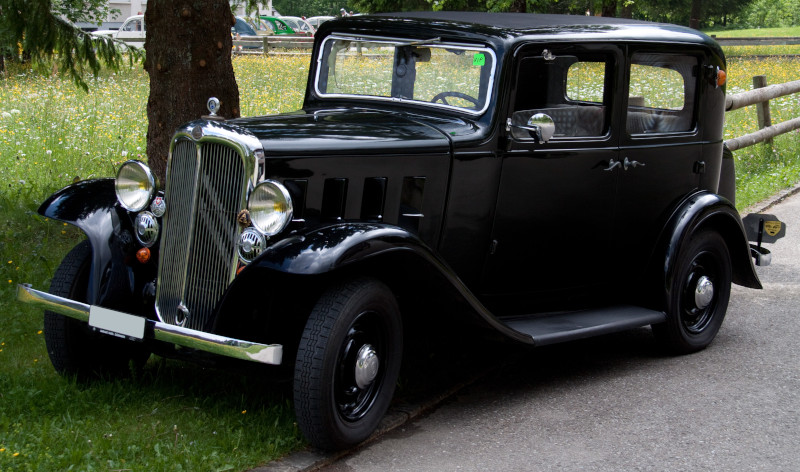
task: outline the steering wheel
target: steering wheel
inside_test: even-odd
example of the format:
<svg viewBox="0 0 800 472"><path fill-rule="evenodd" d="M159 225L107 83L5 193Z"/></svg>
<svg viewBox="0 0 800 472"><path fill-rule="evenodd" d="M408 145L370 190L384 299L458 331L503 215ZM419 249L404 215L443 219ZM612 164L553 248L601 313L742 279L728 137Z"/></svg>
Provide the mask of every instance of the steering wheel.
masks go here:
<svg viewBox="0 0 800 472"><path fill-rule="evenodd" d="M440 101L446 105L450 105L445 98L452 97L462 99L467 101L473 104L473 107L478 108L478 100L471 96L460 92L452 91L445 91L440 93L439 93L432 98L431 102L436 103L434 102Z"/></svg>

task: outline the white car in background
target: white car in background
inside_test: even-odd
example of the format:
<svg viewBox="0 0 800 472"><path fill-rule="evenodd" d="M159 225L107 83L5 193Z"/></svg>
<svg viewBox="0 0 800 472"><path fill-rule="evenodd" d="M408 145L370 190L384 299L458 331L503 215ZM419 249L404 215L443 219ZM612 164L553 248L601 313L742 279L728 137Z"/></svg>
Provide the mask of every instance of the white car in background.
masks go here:
<svg viewBox="0 0 800 472"><path fill-rule="evenodd" d="M315 16L313 17L307 18L307 22L316 29L318 29L320 25L326 21L336 18L333 16Z"/></svg>
<svg viewBox="0 0 800 472"><path fill-rule="evenodd" d="M126 19L122 26L117 30L98 30L91 33L96 36L107 36L125 42L128 47L143 48L146 35L146 27L143 15L135 15Z"/></svg>

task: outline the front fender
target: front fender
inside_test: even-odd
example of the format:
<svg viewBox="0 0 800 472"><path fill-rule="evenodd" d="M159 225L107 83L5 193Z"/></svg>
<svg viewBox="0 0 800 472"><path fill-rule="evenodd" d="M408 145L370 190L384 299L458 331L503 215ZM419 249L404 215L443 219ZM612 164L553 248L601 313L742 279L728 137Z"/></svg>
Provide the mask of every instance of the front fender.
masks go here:
<svg viewBox="0 0 800 472"><path fill-rule="evenodd" d="M669 292L675 272L678 254L683 243L700 229L711 228L719 232L725 240L728 247L733 268L733 283L751 288L761 289L762 287L751 258L748 240L739 214L732 203L722 196L708 192L700 192L687 199L674 215L667 227L665 234L665 248L663 262L663 275L665 293Z"/></svg>
<svg viewBox="0 0 800 472"><path fill-rule="evenodd" d="M88 304L100 304L111 307L120 303L113 303L111 298L118 299L123 294L131 295L131 281L129 272L124 263L125 247L132 243L130 232L123 231L123 218L121 218L114 187L114 179L98 179L79 182L61 189L49 197L40 206L37 212L48 218L74 225L83 231L92 246L92 261L89 287L86 300Z"/></svg>
<svg viewBox="0 0 800 472"><path fill-rule="evenodd" d="M321 228L299 235L291 236L271 246L254 261L250 266L298 275L316 275L323 274L372 257L394 251L411 251L420 255L430 262L437 265L440 270L445 270L428 246L415 235L399 227L384 224L362 223L343 223Z"/></svg>
<svg viewBox="0 0 800 472"><path fill-rule="evenodd" d="M467 304L482 321L508 337L527 344L533 344L530 337L511 329L501 322L483 305L444 261L416 235L396 226L376 223L340 223L287 237L271 246L243 270L231 286L223 303L236 304L240 297L235 285L263 287L267 286L278 287L280 280L293 280L295 284L303 284L303 278L333 274L346 268L358 271L360 267L378 268L385 273L396 271L403 265L420 275L419 280L410 283L421 283L422 275L434 274L454 291L454 295ZM259 283L251 283L257 278Z"/></svg>

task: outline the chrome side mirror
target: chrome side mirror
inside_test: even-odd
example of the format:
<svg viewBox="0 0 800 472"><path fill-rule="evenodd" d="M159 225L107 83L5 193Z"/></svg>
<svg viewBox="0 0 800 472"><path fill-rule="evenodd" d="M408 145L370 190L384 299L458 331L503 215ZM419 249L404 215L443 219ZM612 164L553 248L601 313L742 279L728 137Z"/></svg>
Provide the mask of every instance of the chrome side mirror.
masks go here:
<svg viewBox="0 0 800 472"><path fill-rule="evenodd" d="M536 113L530 117L525 125L514 125L509 122L508 126L511 127L528 131L532 137L539 143L547 143L552 138L555 133L555 124L552 118L548 115L544 113Z"/></svg>

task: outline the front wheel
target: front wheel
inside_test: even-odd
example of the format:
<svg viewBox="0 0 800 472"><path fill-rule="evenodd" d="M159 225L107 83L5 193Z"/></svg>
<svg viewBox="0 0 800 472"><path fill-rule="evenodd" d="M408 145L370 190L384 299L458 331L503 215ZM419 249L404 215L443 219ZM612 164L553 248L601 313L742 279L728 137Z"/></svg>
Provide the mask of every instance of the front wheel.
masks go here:
<svg viewBox="0 0 800 472"><path fill-rule="evenodd" d="M310 442L319 449L336 450L352 446L368 438L376 428L389 406L398 376L402 354L402 323L398 306L392 293L386 285L374 279L360 278L348 281L330 289L320 298L307 321L298 351L294 374L294 404L299 428Z"/></svg>
<svg viewBox="0 0 800 472"><path fill-rule="evenodd" d="M716 232L706 230L694 234L679 252L676 262L675 274L671 281L667 298L667 322L653 326L654 334L667 350L675 354L686 354L704 349L712 342L720 328L726 313L731 289L732 273L730 256L724 239Z"/></svg>
<svg viewBox="0 0 800 472"><path fill-rule="evenodd" d="M58 373L64 375L75 375L84 380L94 377L126 375L132 368L140 368L151 354L145 347L131 342L92 332L88 324L50 311L44 311L44 332L46 347L53 366ZM92 255L89 241L83 241L74 247L64 258L55 272L50 285L49 293L77 301L85 302L89 283Z"/></svg>

